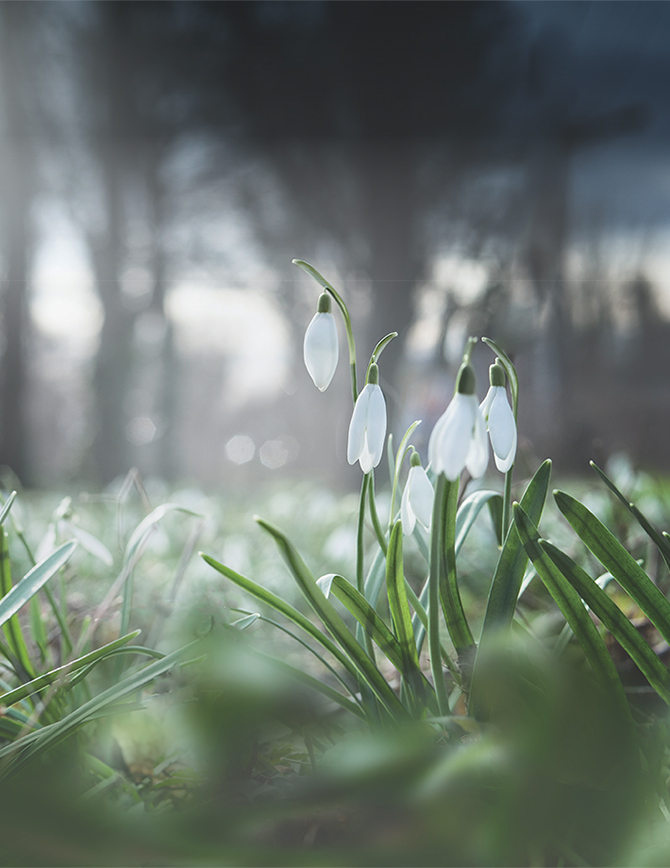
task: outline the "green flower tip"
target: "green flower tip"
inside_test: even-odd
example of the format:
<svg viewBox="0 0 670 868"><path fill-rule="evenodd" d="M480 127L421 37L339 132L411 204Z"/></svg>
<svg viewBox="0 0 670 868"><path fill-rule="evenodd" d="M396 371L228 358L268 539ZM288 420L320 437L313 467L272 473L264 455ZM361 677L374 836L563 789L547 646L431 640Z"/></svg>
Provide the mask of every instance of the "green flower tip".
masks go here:
<svg viewBox="0 0 670 868"><path fill-rule="evenodd" d="M368 372L367 383L374 385L379 383L379 369L376 363L371 364Z"/></svg>
<svg viewBox="0 0 670 868"><path fill-rule="evenodd" d="M413 451L411 456L410 461L411 466L421 466L421 460L419 455L417 451Z"/></svg>
<svg viewBox="0 0 670 868"><path fill-rule="evenodd" d="M332 305L329 293L325 292L325 291L320 294L318 301L317 312L320 313L330 313Z"/></svg>
<svg viewBox="0 0 670 868"><path fill-rule="evenodd" d="M465 362L461 367L458 373L456 387L456 391L461 394L471 395L475 394L476 388L476 379L474 371L471 365Z"/></svg>
<svg viewBox="0 0 670 868"><path fill-rule="evenodd" d="M496 359L496 363L490 366L489 371L490 385L493 387L505 386L506 376L504 369Z"/></svg>

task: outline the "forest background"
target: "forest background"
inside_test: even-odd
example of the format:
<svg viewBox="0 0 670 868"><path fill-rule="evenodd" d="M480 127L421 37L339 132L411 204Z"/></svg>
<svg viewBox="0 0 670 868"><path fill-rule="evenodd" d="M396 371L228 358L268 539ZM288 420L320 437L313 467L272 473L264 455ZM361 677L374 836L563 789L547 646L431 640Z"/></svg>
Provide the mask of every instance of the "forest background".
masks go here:
<svg viewBox="0 0 670 868"><path fill-rule="evenodd" d="M357 478L345 462L347 370L342 364L318 411L302 358L302 335L316 308L315 285L289 263L295 256L313 263L348 298L362 359L389 330L401 332L384 356L381 374L395 432L422 418L423 442L449 399L466 336L488 334L514 358L524 387L519 426L528 467L550 454L560 471L585 471L590 457L601 463L622 451L647 470L670 470L670 256L670 7L667 3L609 2L210 2L4 2L0 5L0 462L29 487L112 483L135 465L143 476L234 489L276 478L309 477L346 489ZM474 355L483 394L488 359Z"/></svg>

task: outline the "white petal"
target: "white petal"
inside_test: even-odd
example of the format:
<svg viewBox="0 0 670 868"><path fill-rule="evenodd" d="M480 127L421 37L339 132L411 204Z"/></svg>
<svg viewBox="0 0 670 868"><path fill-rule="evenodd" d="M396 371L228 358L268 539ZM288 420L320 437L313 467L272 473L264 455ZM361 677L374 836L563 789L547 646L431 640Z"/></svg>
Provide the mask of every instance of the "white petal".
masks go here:
<svg viewBox="0 0 670 868"><path fill-rule="evenodd" d="M500 387L495 387L491 386L488 391L484 399L479 407L481 413L485 421L488 423L488 419L490 410L491 403L494 397L494 389Z"/></svg>
<svg viewBox="0 0 670 868"><path fill-rule="evenodd" d="M367 411L366 440L368 449L371 455L372 467L376 467L380 462L383 453L387 424L387 413L385 400L379 384L374 384L371 391Z"/></svg>
<svg viewBox="0 0 670 868"><path fill-rule="evenodd" d="M449 406L437 421L429 438L428 451L428 456L429 462L434 472L438 475L443 471L441 460L441 456L438 448L444 427L448 418L450 404Z"/></svg>
<svg viewBox="0 0 670 868"><path fill-rule="evenodd" d="M414 468L410 468L410 474L406 483L401 502L401 516L403 533L407 535L412 533L416 522L416 518L410 504L410 484L412 471Z"/></svg>
<svg viewBox="0 0 670 868"><path fill-rule="evenodd" d="M368 447L368 442L366 437L363 449L359 457L359 461L362 472L365 474L369 473L375 465L374 462L374 457Z"/></svg>
<svg viewBox="0 0 670 868"><path fill-rule="evenodd" d="M448 408L449 417L445 421L436 448L438 452L438 458L443 472L449 481L456 480L465 466L475 421L475 413L479 413L475 395L465 395L457 392Z"/></svg>
<svg viewBox="0 0 670 868"><path fill-rule="evenodd" d="M477 479L483 475L488 465L489 455L488 439L486 431L486 426L478 406L475 405L474 421L471 439L466 460L466 466L473 479Z"/></svg>
<svg viewBox="0 0 670 868"><path fill-rule="evenodd" d="M367 385L359 395L354 408L349 428L348 438L347 459L349 464L354 464L359 458L365 446L365 433L367 417L367 409L370 397L370 392Z"/></svg>
<svg viewBox="0 0 670 868"><path fill-rule="evenodd" d="M336 369L339 356L339 344L336 325L332 313L322 312L315 314L306 331L303 346L305 364L310 375L316 386L323 391L329 386Z"/></svg>
<svg viewBox="0 0 670 868"><path fill-rule="evenodd" d="M426 529L429 529L431 523L434 495L434 491L429 479L424 469L418 465L411 467L406 487L409 491L409 500L411 505L412 513Z"/></svg>
<svg viewBox="0 0 670 868"><path fill-rule="evenodd" d="M491 404L488 423L489 433L496 461L496 465L500 470L499 460L508 465L506 472L513 462L515 457L517 437L516 426L512 410L507 399L507 395L504 387L497 387L496 393Z"/></svg>

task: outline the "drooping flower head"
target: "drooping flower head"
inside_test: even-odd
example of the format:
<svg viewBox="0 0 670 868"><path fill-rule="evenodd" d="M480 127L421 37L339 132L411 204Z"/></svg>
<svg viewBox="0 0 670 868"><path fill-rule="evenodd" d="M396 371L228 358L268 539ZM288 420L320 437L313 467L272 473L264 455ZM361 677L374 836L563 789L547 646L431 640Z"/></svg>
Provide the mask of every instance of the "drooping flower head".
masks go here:
<svg viewBox="0 0 670 868"><path fill-rule="evenodd" d="M437 475L443 473L449 481L455 481L466 467L473 478L477 479L483 475L488 464L488 444L484 420L475 394L476 380L474 371L469 363L465 362L461 367L458 374L455 395L445 411L436 424L429 440L428 455L432 468Z"/></svg>
<svg viewBox="0 0 670 868"><path fill-rule="evenodd" d="M413 451L411 458L411 464L401 503L401 514L403 533L412 534L417 520L427 531L430 527L433 507L434 491L426 472L421 465L419 454Z"/></svg>
<svg viewBox="0 0 670 868"><path fill-rule="evenodd" d="M387 424L387 416L385 399L378 383L379 376L377 364L372 364L369 370L367 383L357 398L349 427L347 457L349 465L359 461L361 469L365 475L379 464L382 456Z"/></svg>
<svg viewBox="0 0 670 868"><path fill-rule="evenodd" d="M332 379L337 366L339 355L339 343L336 325L331 309L331 300L328 292L323 292L319 297L317 310L306 331L304 341L304 361L311 378L320 391L325 391Z"/></svg>
<svg viewBox="0 0 670 868"><path fill-rule="evenodd" d="M489 435L497 469L506 474L514 464L517 442L517 431L513 412L508 401L505 383L506 379L503 367L497 362L489 368L490 388L480 407Z"/></svg>

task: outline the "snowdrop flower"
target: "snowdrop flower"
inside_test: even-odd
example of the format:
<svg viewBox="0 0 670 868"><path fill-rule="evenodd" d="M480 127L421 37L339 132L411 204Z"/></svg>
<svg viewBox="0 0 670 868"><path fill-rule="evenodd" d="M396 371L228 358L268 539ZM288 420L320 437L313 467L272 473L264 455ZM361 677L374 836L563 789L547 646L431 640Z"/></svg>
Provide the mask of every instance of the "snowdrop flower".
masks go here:
<svg viewBox="0 0 670 868"><path fill-rule="evenodd" d="M331 312L331 301L328 292L323 292L319 297L317 310L306 331L304 341L304 359L308 372L318 389L323 392L331 382L337 366L339 355L339 346L337 330L334 318Z"/></svg>
<svg viewBox="0 0 670 868"><path fill-rule="evenodd" d="M505 372L501 365L497 363L490 367L490 388L480 408L488 430L496 466L499 471L507 473L514 463L517 443L517 431L513 412L509 404L505 384Z"/></svg>
<svg viewBox="0 0 670 868"><path fill-rule="evenodd" d="M412 452L411 465L401 502L401 515L403 531L406 534L412 534L417 520L428 531L431 522L434 494L433 488L424 469L421 465L418 453Z"/></svg>
<svg viewBox="0 0 670 868"><path fill-rule="evenodd" d="M467 468L473 478L477 479L483 475L488 464L488 444L484 419L479 408L475 392L475 374L470 364L462 364L457 380L456 393L446 410L436 424L430 437L428 450L429 460L436 475L443 473L449 481L456 481L463 469Z"/></svg>
<svg viewBox="0 0 670 868"><path fill-rule="evenodd" d="M347 457L349 464L354 464L358 459L362 471L365 475L380 463L386 433L387 417L385 400L378 382L378 368L376 364L371 364L367 383L357 398L349 427Z"/></svg>

